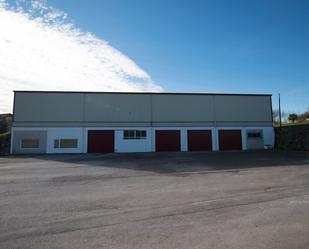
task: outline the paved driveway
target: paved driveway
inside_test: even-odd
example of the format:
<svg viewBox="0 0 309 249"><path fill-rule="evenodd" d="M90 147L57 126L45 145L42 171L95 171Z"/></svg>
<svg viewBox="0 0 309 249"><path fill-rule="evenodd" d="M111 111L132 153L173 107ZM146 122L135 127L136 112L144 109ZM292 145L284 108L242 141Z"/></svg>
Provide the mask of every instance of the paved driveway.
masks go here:
<svg viewBox="0 0 309 249"><path fill-rule="evenodd" d="M233 248L273 248L309 248L309 153L303 152L294 153L270 152L237 152L233 153L188 153L84 155L54 155L30 157L8 157L0 158L0 248L26 248L47 249L56 248L75 249L98 248Z"/></svg>

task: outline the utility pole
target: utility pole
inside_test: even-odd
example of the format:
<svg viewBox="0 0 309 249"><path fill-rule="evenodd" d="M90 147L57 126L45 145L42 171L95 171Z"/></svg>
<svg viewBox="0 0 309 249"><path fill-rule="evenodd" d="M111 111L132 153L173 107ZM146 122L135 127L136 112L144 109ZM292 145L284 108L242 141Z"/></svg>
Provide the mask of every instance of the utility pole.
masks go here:
<svg viewBox="0 0 309 249"><path fill-rule="evenodd" d="M280 129L282 127L282 123L281 114L281 106L280 93L279 94L279 115Z"/></svg>

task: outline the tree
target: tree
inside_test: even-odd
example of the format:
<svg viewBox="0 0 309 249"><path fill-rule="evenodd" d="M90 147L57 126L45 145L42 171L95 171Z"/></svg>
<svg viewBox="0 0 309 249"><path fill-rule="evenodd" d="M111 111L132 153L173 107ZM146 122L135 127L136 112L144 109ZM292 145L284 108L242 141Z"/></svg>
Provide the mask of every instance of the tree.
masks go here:
<svg viewBox="0 0 309 249"><path fill-rule="evenodd" d="M299 122L303 122L304 121L309 120L309 111L307 111L301 114L299 114L297 119Z"/></svg>
<svg viewBox="0 0 309 249"><path fill-rule="evenodd" d="M9 127L7 120L3 118L4 119L0 119L0 133L3 133L8 131Z"/></svg>
<svg viewBox="0 0 309 249"><path fill-rule="evenodd" d="M289 113L288 120L293 122L293 123L298 119L298 115L294 113L290 114Z"/></svg>

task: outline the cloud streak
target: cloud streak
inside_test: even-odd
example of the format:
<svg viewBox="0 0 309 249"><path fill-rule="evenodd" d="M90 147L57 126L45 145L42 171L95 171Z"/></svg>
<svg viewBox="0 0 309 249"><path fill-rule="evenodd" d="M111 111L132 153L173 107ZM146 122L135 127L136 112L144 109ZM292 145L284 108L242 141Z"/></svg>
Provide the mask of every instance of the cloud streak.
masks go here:
<svg viewBox="0 0 309 249"><path fill-rule="evenodd" d="M18 1L13 6L4 1L0 0L0 112L12 112L13 90L59 90L82 91L162 91L161 87L153 82L150 76L128 57L114 48L105 41L90 33L79 31L68 19L66 13L47 5L46 1Z"/></svg>

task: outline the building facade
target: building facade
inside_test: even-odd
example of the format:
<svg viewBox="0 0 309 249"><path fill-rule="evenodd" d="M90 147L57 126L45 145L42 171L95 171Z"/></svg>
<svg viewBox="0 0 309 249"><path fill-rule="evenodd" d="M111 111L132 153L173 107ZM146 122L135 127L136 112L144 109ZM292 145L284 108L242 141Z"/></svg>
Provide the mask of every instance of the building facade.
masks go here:
<svg viewBox="0 0 309 249"><path fill-rule="evenodd" d="M14 111L12 133L11 150L12 154L49 153L96 153L119 152L191 151L246 150L272 147L274 143L274 132L272 124L272 110L271 95L243 94L220 94L146 93L87 92L55 92L33 91L14 91Z"/></svg>

